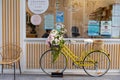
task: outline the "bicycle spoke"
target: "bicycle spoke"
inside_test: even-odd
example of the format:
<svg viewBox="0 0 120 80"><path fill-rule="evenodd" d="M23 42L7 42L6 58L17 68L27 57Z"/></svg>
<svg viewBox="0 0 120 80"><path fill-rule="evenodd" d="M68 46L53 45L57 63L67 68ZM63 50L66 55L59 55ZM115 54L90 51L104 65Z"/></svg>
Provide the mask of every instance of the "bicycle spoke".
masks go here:
<svg viewBox="0 0 120 80"><path fill-rule="evenodd" d="M51 76L51 73L55 72L60 73L64 72L64 71L66 68L67 64L67 60L65 56L63 55L65 54L60 53L60 54L56 61L54 63L53 61L53 57L52 52L53 51L49 50L47 51L41 56L40 60L40 64L42 71Z"/></svg>
<svg viewBox="0 0 120 80"><path fill-rule="evenodd" d="M109 69L110 65L110 61L108 57L104 52L95 51L90 53L85 57L84 62L85 63L87 61L91 60L93 63L95 65L89 65L90 63L89 64L88 62L88 66L84 66L83 68L86 73L91 76L101 76L105 74ZM91 64L92 64L92 63L91 63Z"/></svg>

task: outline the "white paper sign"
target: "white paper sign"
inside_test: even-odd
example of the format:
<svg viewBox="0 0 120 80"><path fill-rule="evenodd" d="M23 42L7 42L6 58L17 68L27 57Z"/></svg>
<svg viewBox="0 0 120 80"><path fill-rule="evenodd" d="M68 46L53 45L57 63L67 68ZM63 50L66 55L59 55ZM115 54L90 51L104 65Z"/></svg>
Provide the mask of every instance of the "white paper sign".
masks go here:
<svg viewBox="0 0 120 80"><path fill-rule="evenodd" d="M45 12L48 8L49 4L49 0L28 0L28 7L32 13L33 12L35 14L41 14Z"/></svg>
<svg viewBox="0 0 120 80"><path fill-rule="evenodd" d="M101 21L101 35L111 35L111 21Z"/></svg>

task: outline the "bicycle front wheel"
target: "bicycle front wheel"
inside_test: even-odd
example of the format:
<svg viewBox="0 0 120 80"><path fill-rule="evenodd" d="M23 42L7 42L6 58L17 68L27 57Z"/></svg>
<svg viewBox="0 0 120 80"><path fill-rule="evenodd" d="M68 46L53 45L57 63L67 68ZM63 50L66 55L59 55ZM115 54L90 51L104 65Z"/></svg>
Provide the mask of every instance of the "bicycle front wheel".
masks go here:
<svg viewBox="0 0 120 80"><path fill-rule="evenodd" d="M53 60L52 50L49 50L47 51L43 54L42 55L40 59L40 66L43 72L44 72L50 76L51 76L51 74L55 72L59 73L63 73L65 70L67 66L67 59L65 55L61 52L60 54L59 52L59 55L56 61L54 63Z"/></svg>
<svg viewBox="0 0 120 80"><path fill-rule="evenodd" d="M108 56L109 55L101 51L94 51L92 52L91 52L85 57L83 63L84 61L84 65L83 68L86 73L91 76L101 76L108 72L108 71L110 67L110 60Z"/></svg>

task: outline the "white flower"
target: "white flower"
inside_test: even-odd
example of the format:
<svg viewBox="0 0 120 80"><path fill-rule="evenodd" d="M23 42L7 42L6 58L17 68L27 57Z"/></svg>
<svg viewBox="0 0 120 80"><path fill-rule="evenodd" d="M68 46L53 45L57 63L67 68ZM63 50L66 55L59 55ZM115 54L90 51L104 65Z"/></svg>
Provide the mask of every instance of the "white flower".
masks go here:
<svg viewBox="0 0 120 80"><path fill-rule="evenodd" d="M61 26L60 30L57 30L53 29L50 33L47 40L47 43L49 43L53 45L57 45L64 44L61 42L65 41L63 39L63 35L68 31L64 28L66 27L62 24L58 24Z"/></svg>

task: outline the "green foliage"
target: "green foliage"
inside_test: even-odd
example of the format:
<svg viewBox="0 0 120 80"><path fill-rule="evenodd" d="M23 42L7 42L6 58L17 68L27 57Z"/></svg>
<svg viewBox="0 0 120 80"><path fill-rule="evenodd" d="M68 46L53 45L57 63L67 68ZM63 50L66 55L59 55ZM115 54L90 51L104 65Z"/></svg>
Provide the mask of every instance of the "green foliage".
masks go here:
<svg viewBox="0 0 120 80"><path fill-rule="evenodd" d="M52 53L53 57L53 61L54 63L57 59L57 58L59 55L65 42L63 38L63 36L66 32L66 30L63 24L59 24L60 28L58 29L60 30L54 29L50 32L50 34L48 38L48 42L52 45L50 46L53 51Z"/></svg>

